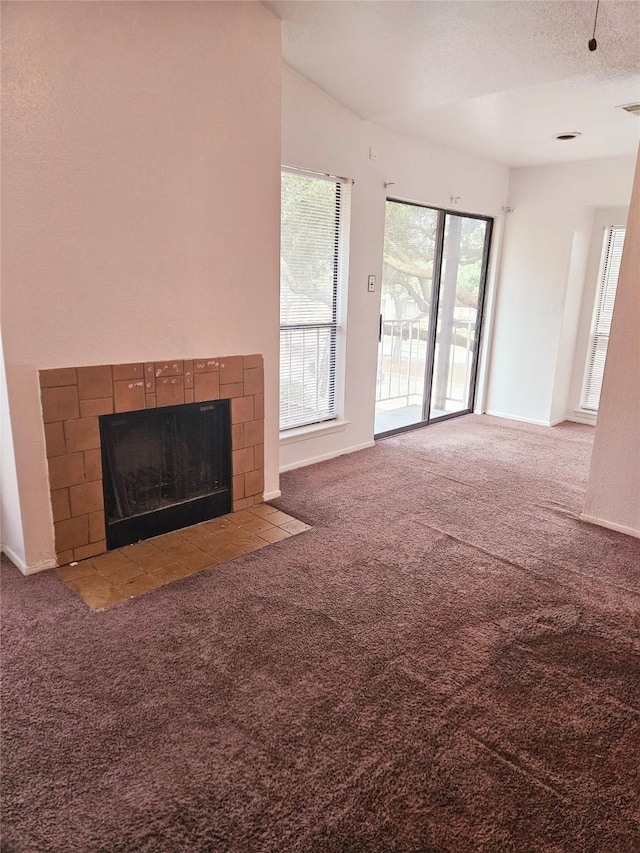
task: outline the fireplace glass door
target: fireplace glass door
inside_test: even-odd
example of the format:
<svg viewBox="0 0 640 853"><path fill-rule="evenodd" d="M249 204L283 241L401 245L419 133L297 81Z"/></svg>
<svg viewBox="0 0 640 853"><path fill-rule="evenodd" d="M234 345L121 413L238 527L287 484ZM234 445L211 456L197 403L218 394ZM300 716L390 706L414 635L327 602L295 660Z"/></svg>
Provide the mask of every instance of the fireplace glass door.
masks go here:
<svg viewBox="0 0 640 853"><path fill-rule="evenodd" d="M231 445L229 400L221 400L104 416L100 417L107 548L115 548L231 512Z"/></svg>

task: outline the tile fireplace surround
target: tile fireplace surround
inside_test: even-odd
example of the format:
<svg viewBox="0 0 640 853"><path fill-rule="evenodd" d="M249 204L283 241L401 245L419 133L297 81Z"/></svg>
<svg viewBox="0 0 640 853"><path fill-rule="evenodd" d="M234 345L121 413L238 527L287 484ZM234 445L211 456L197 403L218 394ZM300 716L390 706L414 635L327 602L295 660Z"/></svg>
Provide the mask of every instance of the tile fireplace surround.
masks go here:
<svg viewBox="0 0 640 853"><path fill-rule="evenodd" d="M58 567L106 552L100 433L98 419L100 415L223 399L231 399L232 495L234 513L263 501L264 483L264 376L262 355L254 355L110 365L89 366L41 370L39 374L55 538L56 559Z"/></svg>

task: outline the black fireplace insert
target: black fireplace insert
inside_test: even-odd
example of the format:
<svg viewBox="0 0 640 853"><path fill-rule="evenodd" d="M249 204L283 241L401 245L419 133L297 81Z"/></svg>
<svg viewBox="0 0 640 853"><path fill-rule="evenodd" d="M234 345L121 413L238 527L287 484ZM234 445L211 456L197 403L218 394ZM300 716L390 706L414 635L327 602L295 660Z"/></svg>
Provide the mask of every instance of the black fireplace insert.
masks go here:
<svg viewBox="0 0 640 853"><path fill-rule="evenodd" d="M113 549L231 512L231 433L229 400L217 400L156 409L100 416L107 549Z"/></svg>

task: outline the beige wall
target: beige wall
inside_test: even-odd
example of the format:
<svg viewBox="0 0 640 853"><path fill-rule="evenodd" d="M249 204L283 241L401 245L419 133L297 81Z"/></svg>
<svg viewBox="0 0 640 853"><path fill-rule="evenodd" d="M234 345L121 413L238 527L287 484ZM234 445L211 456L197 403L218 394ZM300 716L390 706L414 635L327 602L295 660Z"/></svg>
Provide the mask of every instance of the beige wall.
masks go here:
<svg viewBox="0 0 640 853"><path fill-rule="evenodd" d="M640 536L640 158L639 154L630 208L604 376L589 480L583 518L602 525Z"/></svg>
<svg viewBox="0 0 640 853"><path fill-rule="evenodd" d="M3 2L2 330L27 571L48 565L54 553L37 370L58 367L261 352L265 359L266 425L265 492L278 490L277 404L280 129L280 23L260 3L172 2Z"/></svg>

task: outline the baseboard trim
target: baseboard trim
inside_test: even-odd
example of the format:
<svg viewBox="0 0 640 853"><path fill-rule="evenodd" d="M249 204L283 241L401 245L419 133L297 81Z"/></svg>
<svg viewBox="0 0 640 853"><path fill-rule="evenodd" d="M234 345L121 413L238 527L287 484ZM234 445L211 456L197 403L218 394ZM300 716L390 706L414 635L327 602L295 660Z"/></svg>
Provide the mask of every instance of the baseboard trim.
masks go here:
<svg viewBox="0 0 640 853"><path fill-rule="evenodd" d="M280 467L280 473L284 473L291 470L316 464L330 459L349 454L376 446L374 441L370 441L364 443L313 457L285 465Z"/></svg>
<svg viewBox="0 0 640 853"><path fill-rule="evenodd" d="M554 422L517 416L489 410L486 410L484 414L495 417L515 421L541 426L550 427L565 420L565 417Z"/></svg>
<svg viewBox="0 0 640 853"><path fill-rule="evenodd" d="M595 517L584 514L580 514L580 520L589 523L593 524L640 539L640 530Z"/></svg>
<svg viewBox="0 0 640 853"><path fill-rule="evenodd" d="M282 494L281 490L277 490L270 492L265 492L263 496L264 501L267 502L279 498Z"/></svg>
<svg viewBox="0 0 640 853"><path fill-rule="evenodd" d="M8 546L3 544L0 549L14 564L23 574L27 574L26 565L22 559Z"/></svg>
<svg viewBox="0 0 640 853"><path fill-rule="evenodd" d="M53 568L57 568L57 561L54 559L50 559L37 564L33 566L28 566L13 549L6 545L2 545L1 549L6 555L16 566L22 574L26 576L38 573Z"/></svg>

